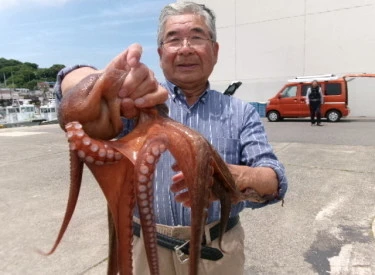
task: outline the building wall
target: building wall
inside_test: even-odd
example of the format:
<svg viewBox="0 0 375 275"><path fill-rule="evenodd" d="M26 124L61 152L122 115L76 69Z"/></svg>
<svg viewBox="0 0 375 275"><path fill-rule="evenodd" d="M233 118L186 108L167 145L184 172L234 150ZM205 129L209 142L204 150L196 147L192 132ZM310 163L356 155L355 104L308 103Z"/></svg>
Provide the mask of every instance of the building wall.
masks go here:
<svg viewBox="0 0 375 275"><path fill-rule="evenodd" d="M340 75L347 73L375 73L375 33L373 29L375 25L375 0L239 0L229 0L223 1L207 0L198 2L206 5L214 10L217 16L218 41L220 45L219 61L210 79L212 86L217 89L223 91L234 80L239 80L243 82L242 86L237 90L235 96L247 101L265 101L276 93L288 79L296 76L332 73ZM375 79L360 81L354 85L350 85L350 98L351 116L375 116L375 109L370 106L369 102L375 102Z"/></svg>

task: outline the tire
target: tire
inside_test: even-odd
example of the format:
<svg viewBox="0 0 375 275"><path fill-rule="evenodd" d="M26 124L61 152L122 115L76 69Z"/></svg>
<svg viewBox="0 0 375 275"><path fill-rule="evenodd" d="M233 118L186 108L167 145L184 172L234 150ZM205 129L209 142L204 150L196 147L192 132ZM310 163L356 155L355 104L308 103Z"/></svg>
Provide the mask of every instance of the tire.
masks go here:
<svg viewBox="0 0 375 275"><path fill-rule="evenodd" d="M270 122L275 122L280 120L281 119L280 114L276 111L270 111L267 113L267 117Z"/></svg>
<svg viewBox="0 0 375 275"><path fill-rule="evenodd" d="M341 113L339 111L335 110L332 110L327 112L326 117L329 122L337 122L339 121L341 117Z"/></svg>

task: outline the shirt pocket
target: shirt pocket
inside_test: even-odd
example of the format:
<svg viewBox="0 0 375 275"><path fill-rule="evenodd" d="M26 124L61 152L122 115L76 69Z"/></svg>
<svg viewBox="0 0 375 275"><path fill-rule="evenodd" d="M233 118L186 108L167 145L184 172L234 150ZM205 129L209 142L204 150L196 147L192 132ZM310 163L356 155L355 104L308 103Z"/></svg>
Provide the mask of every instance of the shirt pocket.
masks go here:
<svg viewBox="0 0 375 275"><path fill-rule="evenodd" d="M241 157L240 150L241 152L240 140L238 139L222 138L218 138L214 137L209 139L210 142L223 159L226 163L231 164L239 164L240 162L240 155Z"/></svg>

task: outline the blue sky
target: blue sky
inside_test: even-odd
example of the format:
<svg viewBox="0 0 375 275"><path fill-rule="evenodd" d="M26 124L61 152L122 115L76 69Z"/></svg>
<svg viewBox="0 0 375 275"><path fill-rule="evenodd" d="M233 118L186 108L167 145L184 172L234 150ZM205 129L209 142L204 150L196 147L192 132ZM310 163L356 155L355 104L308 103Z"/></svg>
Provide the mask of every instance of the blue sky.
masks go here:
<svg viewBox="0 0 375 275"><path fill-rule="evenodd" d="M143 47L142 62L148 65L155 73L158 79L162 78L156 47L156 39L158 19L160 11L165 5L174 1L166 0L142 0L138 1L120 0L0 0L0 57L35 63L41 68L47 68L55 64L63 64L67 66L80 63L91 64L102 69L114 57L132 43L140 43Z"/></svg>

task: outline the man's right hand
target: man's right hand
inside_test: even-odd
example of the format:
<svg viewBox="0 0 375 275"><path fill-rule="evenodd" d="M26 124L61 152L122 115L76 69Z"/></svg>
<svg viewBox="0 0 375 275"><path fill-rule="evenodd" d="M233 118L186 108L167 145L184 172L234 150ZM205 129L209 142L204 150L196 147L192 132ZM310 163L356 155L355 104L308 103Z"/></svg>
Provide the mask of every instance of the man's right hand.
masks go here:
<svg viewBox="0 0 375 275"><path fill-rule="evenodd" d="M139 113L139 108L145 108L152 107L156 105L164 103L168 97L168 93L166 89L159 85L158 81L155 79L154 74L147 66L140 62L140 60L142 53L142 47L138 44L132 44L127 50L120 54L107 66L105 70L111 70L115 69L129 71L120 90L119 90L118 95L121 99L121 112L124 117L131 118L136 117Z"/></svg>
<svg viewBox="0 0 375 275"><path fill-rule="evenodd" d="M168 92L162 87L158 83L154 76L153 72L145 65L140 62L142 51L141 45L133 44L126 50L113 59L110 63L104 70L98 71L88 67L84 67L73 71L64 78L62 86L63 99L60 110L61 114L60 124L65 124L70 121L76 120L83 124L84 129L91 137L105 139L109 139L115 137L122 130L122 125L120 115L129 118L136 117L139 113L139 108L143 108L152 107L158 104L164 103L168 96Z"/></svg>

